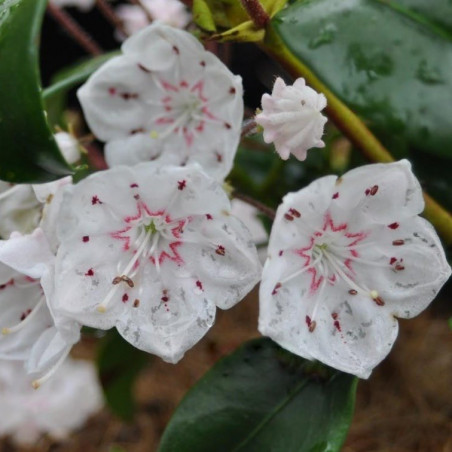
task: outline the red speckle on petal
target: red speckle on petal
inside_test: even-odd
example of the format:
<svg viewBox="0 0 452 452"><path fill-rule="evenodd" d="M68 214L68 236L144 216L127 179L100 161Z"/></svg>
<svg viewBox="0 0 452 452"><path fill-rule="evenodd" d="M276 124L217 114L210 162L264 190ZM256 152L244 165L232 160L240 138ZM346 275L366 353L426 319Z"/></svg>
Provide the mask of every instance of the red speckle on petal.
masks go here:
<svg viewBox="0 0 452 452"><path fill-rule="evenodd" d="M85 276L94 276L94 271L91 267L85 274Z"/></svg>
<svg viewBox="0 0 452 452"><path fill-rule="evenodd" d="M282 286L282 285L279 281L275 286L272 292L272 295L276 295L278 292L278 291Z"/></svg>
<svg viewBox="0 0 452 452"><path fill-rule="evenodd" d="M290 208L289 211L290 214L297 218L300 218L301 216L300 212L294 208Z"/></svg>
<svg viewBox="0 0 452 452"><path fill-rule="evenodd" d="M124 92L126 93L121 93L120 96L123 99L127 101L131 99L136 99L138 98L138 94L136 93L130 93Z"/></svg>
<svg viewBox="0 0 452 452"><path fill-rule="evenodd" d="M334 320L336 320L338 318L338 314L334 312L331 314L331 315Z"/></svg>
<svg viewBox="0 0 452 452"><path fill-rule="evenodd" d="M282 250L280 250L278 254L280 256L282 256L284 251Z"/></svg>
<svg viewBox="0 0 452 452"><path fill-rule="evenodd" d="M212 220L213 218L211 214L206 214L207 221L208 220Z"/></svg>
<svg viewBox="0 0 452 452"><path fill-rule="evenodd" d="M333 194L332 199L337 199L339 197L339 193L337 192Z"/></svg>
<svg viewBox="0 0 452 452"><path fill-rule="evenodd" d="M133 196L135 200L139 200L140 199L140 195L138 194L136 194Z"/></svg>
<svg viewBox="0 0 452 452"><path fill-rule="evenodd" d="M222 245L218 245L215 251L215 253L221 256L224 256L226 252L225 249Z"/></svg>
<svg viewBox="0 0 452 452"><path fill-rule="evenodd" d="M124 293L126 294L123 294L122 298L122 302L125 303L129 300L129 298L128 294Z"/></svg>
<svg viewBox="0 0 452 452"><path fill-rule="evenodd" d="M134 135L140 133L144 133L145 131L145 129L141 127L142 128L138 128L130 130L129 134L132 135Z"/></svg>
<svg viewBox="0 0 452 452"><path fill-rule="evenodd" d="M140 186L136 183L132 183L131 185L130 183L130 188L137 188Z"/></svg>
<svg viewBox="0 0 452 452"><path fill-rule="evenodd" d="M92 205L101 204L102 204L102 200L101 202L99 198L97 195L95 195L93 196L91 201Z"/></svg>
<svg viewBox="0 0 452 452"><path fill-rule="evenodd" d="M236 93L236 89L235 87L231 87L229 90L229 93L233 95L234 94Z"/></svg>
<svg viewBox="0 0 452 452"><path fill-rule="evenodd" d="M397 258L393 257L391 257L390 261L390 265L393 265L397 260Z"/></svg>
<svg viewBox="0 0 452 452"><path fill-rule="evenodd" d="M169 297L165 296L164 296L160 299L165 303L169 301Z"/></svg>
<svg viewBox="0 0 452 452"><path fill-rule="evenodd" d="M83 242L85 243L89 242L90 238L89 236L83 236L82 239Z"/></svg>
<svg viewBox="0 0 452 452"><path fill-rule="evenodd" d="M205 61L201 61L200 64L203 68L204 67L206 66L206 62Z"/></svg>
<svg viewBox="0 0 452 452"><path fill-rule="evenodd" d="M393 223L388 225L389 228L394 230L398 228L399 227L399 223L395 222Z"/></svg>
<svg viewBox="0 0 452 452"><path fill-rule="evenodd" d="M112 94L112 96L116 94L117 91L116 88L112 87L109 87L108 91L111 96Z"/></svg>
<svg viewBox="0 0 452 452"><path fill-rule="evenodd" d="M231 129L232 128L231 124L230 124L227 122L225 122L224 125L226 129Z"/></svg>
<svg viewBox="0 0 452 452"><path fill-rule="evenodd" d="M186 180L181 180L183 181L178 181L178 190L182 190L181 191L186 187Z"/></svg>
<svg viewBox="0 0 452 452"><path fill-rule="evenodd" d="M2 290L9 286L13 286L14 284L14 279L10 279L7 283L3 284L0 285L0 290ZM35 281L31 278L30 277L31 281ZM27 279L29 278L28 276Z"/></svg>
<svg viewBox="0 0 452 452"><path fill-rule="evenodd" d="M312 319L308 316L306 316L305 319L305 321L308 327L310 333L311 331L311 333L315 330L316 326L316 322L311 320Z"/></svg>
<svg viewBox="0 0 452 452"><path fill-rule="evenodd" d="M201 290L203 290L203 286L201 282L202 281L197 280L196 282L196 286Z"/></svg>
<svg viewBox="0 0 452 452"><path fill-rule="evenodd" d="M31 309L28 309L22 313L20 317L20 321L21 321L25 320L32 311Z"/></svg>
<svg viewBox="0 0 452 452"><path fill-rule="evenodd" d="M335 328L340 332L341 332L341 328L340 324L338 320L335 320L334 323Z"/></svg>
<svg viewBox="0 0 452 452"><path fill-rule="evenodd" d="M172 49L175 53L179 55L180 53L180 51L178 47L174 45L172 48Z"/></svg>
<svg viewBox="0 0 452 452"><path fill-rule="evenodd" d="M366 189L365 191L365 195L368 196L370 193L370 189Z"/></svg>
<svg viewBox="0 0 452 452"><path fill-rule="evenodd" d="M180 87L185 87L185 88L189 86L190 85L186 82L188 81L182 80L180 83Z"/></svg>
<svg viewBox="0 0 452 452"><path fill-rule="evenodd" d="M220 152L215 152L216 157L217 161L217 162L221 162L223 161L223 157L222 154L218 153Z"/></svg>

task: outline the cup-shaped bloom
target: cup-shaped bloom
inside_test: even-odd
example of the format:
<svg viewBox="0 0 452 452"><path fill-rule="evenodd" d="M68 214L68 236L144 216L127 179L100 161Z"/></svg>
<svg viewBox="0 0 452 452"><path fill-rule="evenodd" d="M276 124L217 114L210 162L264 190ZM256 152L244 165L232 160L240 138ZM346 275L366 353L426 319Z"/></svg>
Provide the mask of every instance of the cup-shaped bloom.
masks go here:
<svg viewBox="0 0 452 452"><path fill-rule="evenodd" d="M281 78L277 78L274 84L272 95L264 94L262 98L262 110L255 118L256 122L264 128L263 136L266 143L274 143L276 150L283 160L287 160L291 153L299 160L305 160L308 150L313 147L324 148L324 143L321 139L327 118L320 113L326 106L326 97L307 86L303 78L297 79L293 85L287 86Z"/></svg>
<svg viewBox="0 0 452 452"><path fill-rule="evenodd" d="M108 61L78 90L78 96L89 125L96 136L107 143L105 149L107 163L111 166L120 164L133 165L139 162L153 160L166 164L184 165L188 162L199 162L211 176L221 180L230 171L239 140L243 115L243 107L241 77L233 75L219 59L209 52L189 33L162 24L156 23L130 37L122 46L123 54Z"/></svg>
<svg viewBox="0 0 452 452"><path fill-rule="evenodd" d="M406 160L395 163L367 165L353 170L341 177L329 176L319 179L298 192L287 194L278 209L270 238L268 259L264 267L260 292L259 330L290 351L309 359L315 359L343 371L367 378L375 366L389 353L398 333L397 318L411 318L427 307L449 276L451 272L438 237L430 223L419 216L424 206L421 188Z"/></svg>
<svg viewBox="0 0 452 452"><path fill-rule="evenodd" d="M2 418L0 425L0 435L11 435L16 444L30 446L37 441L42 434L47 434L56 439L63 439L71 432L81 427L88 417L102 407L102 396L100 386L97 380L96 370L92 363L84 361L67 359L62 365L57 376L38 391L32 389L30 379L19 362L9 361L1 361L0 370L0 411Z"/></svg>
<svg viewBox="0 0 452 452"><path fill-rule="evenodd" d="M61 244L57 254L55 308L85 325L97 328L108 329L115 326L124 338L138 348L158 355L169 362L175 362L202 337L213 323L216 306L226 310L242 299L259 280L261 267L249 232L241 222L230 214L230 202L218 182L207 176L198 166L176 167L168 166L162 167L147 161L134 167L119 166L90 176L67 190L60 225Z"/></svg>

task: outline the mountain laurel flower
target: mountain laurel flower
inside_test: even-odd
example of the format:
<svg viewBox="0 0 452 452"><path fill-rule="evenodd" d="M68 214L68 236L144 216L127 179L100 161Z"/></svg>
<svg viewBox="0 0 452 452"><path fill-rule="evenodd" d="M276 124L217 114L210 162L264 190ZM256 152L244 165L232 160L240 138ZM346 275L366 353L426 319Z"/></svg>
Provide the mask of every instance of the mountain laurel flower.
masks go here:
<svg viewBox="0 0 452 452"><path fill-rule="evenodd" d="M274 83L272 94L264 94L262 98L262 111L255 116L256 123L264 127L263 136L266 143L274 143L276 150L283 160L287 160L291 153L299 160L305 160L309 149L313 147L322 148L326 144L321 140L327 118L320 113L326 106L327 102L324 95L307 86L303 78L298 78L292 86L287 86L279 76Z"/></svg>
<svg viewBox="0 0 452 452"><path fill-rule="evenodd" d="M52 310L51 303L54 290L54 281L53 266L55 257L42 229L38 228L30 235L13 234L7 241L0 241L0 359L19 360L24 361L26 370L37 378L32 382L36 388L49 379L55 373L69 353L72 347L80 338L80 325L71 319L65 318Z"/></svg>
<svg viewBox="0 0 452 452"><path fill-rule="evenodd" d="M316 359L330 366L366 379L375 366L389 353L398 333L397 318L412 318L425 309L451 274L440 240L430 223L418 216L424 208L422 192L407 160L394 163L368 165L350 171L340 178L329 176L318 179L302 190L286 195L278 209L270 238L267 260L264 267L260 292L259 330L288 350L307 359Z"/></svg>
<svg viewBox="0 0 452 452"><path fill-rule="evenodd" d="M189 22L191 17L184 4L178 0L142 0L142 4L149 12L154 20L178 28L185 28ZM117 15L122 19L125 30L129 35L133 34L150 24L145 12L140 6L123 4L118 6L115 10Z"/></svg>
<svg viewBox="0 0 452 452"><path fill-rule="evenodd" d="M260 279L261 266L249 232L240 221L230 214L230 201L218 182L206 175L197 164L184 167L158 166L150 161L132 167L120 166L92 175L67 190L60 225L61 244L57 254L55 308L85 325L102 329L108 329L115 326L121 335L135 347L160 356L166 361L175 362L206 333L214 321L216 307L228 309L242 299Z"/></svg>
<svg viewBox="0 0 452 452"><path fill-rule="evenodd" d="M110 60L91 76L89 80L79 89L78 94L86 119L94 134L101 140L106 141L105 154L109 167L120 164L133 165L142 161L157 160L163 164L184 165L191 162L197 162L213 177L222 180L230 171L240 137L243 114L243 104L241 78L232 74L218 58L208 51L189 33L156 22L127 39L122 46L123 54Z"/></svg>
<svg viewBox="0 0 452 452"><path fill-rule="evenodd" d="M25 372L20 362L8 361L0 361L0 412L2 419L0 426L0 436L10 435L16 445L30 446L38 441L42 434L46 434L57 440L61 440L83 425L89 416L101 409L103 404L102 393L97 377L95 366L90 362L78 360L73 360L68 358L62 365L58 374L44 386L37 391L33 390L30 384L30 378Z"/></svg>

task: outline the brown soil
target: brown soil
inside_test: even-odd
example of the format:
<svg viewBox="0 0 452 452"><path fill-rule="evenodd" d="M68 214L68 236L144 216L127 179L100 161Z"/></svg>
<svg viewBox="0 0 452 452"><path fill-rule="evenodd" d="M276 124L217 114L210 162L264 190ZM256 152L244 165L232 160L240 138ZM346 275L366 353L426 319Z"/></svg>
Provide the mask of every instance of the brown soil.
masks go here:
<svg viewBox="0 0 452 452"><path fill-rule="evenodd" d="M395 347L389 357L373 374L370 379L359 383L355 416L343 452L452 452L452 334L449 330L445 316L433 316L429 310L414 320L400 322L401 331ZM121 446L126 452L152 452L156 450L161 435L173 411L185 393L211 366L219 357L232 351L244 341L258 335L256 330L257 304L254 296L227 312L218 312L216 324L204 339L186 355L182 361L174 366L155 358L141 375L136 387L138 410L134 423L124 424L105 410L89 420L86 426L62 443L56 443L48 438L42 438L32 449L18 449L6 440L0 443L0 451L5 452L24 450L38 452L52 451L59 452L116 452L114 446ZM95 343L85 339L75 350L74 357L87 358L94 356Z"/></svg>

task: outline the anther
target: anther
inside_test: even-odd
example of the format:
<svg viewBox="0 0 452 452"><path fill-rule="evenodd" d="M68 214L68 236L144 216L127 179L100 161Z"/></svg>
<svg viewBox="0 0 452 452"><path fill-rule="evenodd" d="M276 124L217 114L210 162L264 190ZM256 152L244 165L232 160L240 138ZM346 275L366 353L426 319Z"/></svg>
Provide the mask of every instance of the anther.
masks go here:
<svg viewBox="0 0 452 452"><path fill-rule="evenodd" d="M272 295L276 295L278 290L282 287L282 285L279 281L275 286L272 292Z"/></svg>
<svg viewBox="0 0 452 452"><path fill-rule="evenodd" d="M295 218L288 213L286 213L285 215L284 213L284 218L289 221L293 221L294 219Z"/></svg>
<svg viewBox="0 0 452 452"><path fill-rule="evenodd" d="M351 295L357 295L358 292L356 291L357 290L351 289L347 292Z"/></svg>
<svg viewBox="0 0 452 452"><path fill-rule="evenodd" d="M379 188L378 185L374 185L370 190L370 192L369 192L371 196L373 196L377 193Z"/></svg>
<svg viewBox="0 0 452 452"><path fill-rule="evenodd" d="M405 241L402 239L398 239L400 240L394 240L392 243L393 246L400 246L404 245Z"/></svg>
<svg viewBox="0 0 452 452"><path fill-rule="evenodd" d="M135 299L133 303L133 307L135 308L139 307L140 303L140 300L139 299Z"/></svg>
<svg viewBox="0 0 452 452"><path fill-rule="evenodd" d="M289 210L290 214L297 218L300 218L301 216L300 212L297 210L293 208L290 208Z"/></svg>

